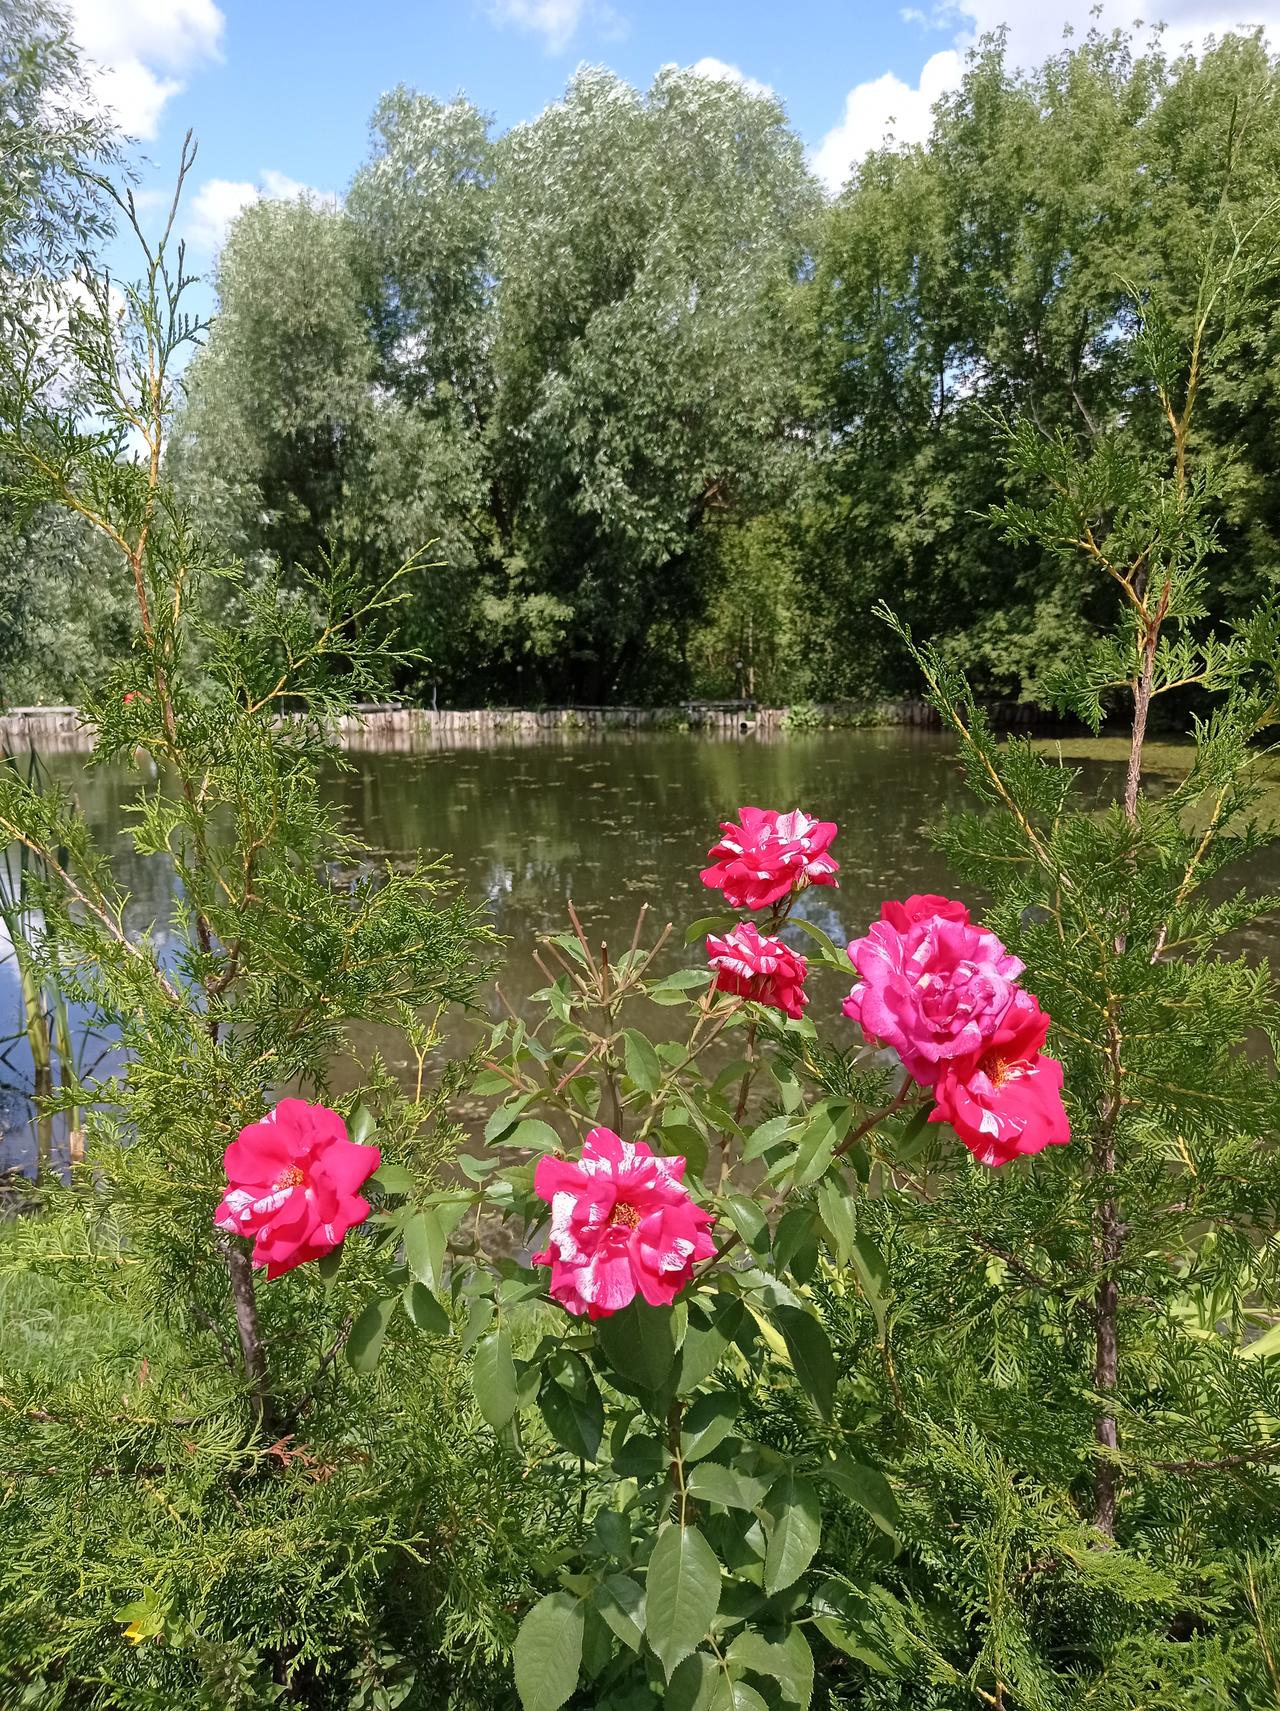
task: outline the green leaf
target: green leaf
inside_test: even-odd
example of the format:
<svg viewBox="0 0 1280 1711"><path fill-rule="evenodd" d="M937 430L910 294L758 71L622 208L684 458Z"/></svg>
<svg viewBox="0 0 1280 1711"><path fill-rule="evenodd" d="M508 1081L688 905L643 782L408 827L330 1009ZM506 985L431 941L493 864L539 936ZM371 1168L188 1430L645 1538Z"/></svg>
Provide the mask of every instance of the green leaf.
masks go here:
<svg viewBox="0 0 1280 1711"><path fill-rule="evenodd" d="M648 987L647 994L651 1001L657 1004L669 1006L689 1001L691 993L705 989L709 983L710 971L706 969L685 969L672 974Z"/></svg>
<svg viewBox="0 0 1280 1711"><path fill-rule="evenodd" d="M411 1275L434 1292L439 1291L444 1285L443 1262L447 1240L438 1216L432 1208L422 1208L409 1219L404 1228L405 1256Z"/></svg>
<svg viewBox="0 0 1280 1711"><path fill-rule="evenodd" d="M415 1186L415 1179L403 1165L390 1161L382 1163L369 1179L388 1194L400 1195L412 1192Z"/></svg>
<svg viewBox="0 0 1280 1711"><path fill-rule="evenodd" d="M787 1703L803 1708L807 1708L813 1695L814 1667L812 1654L801 1627L791 1626L782 1641L770 1642L755 1630L745 1629L735 1638L725 1655L731 1666L776 1680Z"/></svg>
<svg viewBox="0 0 1280 1711"><path fill-rule="evenodd" d="M670 1523L662 1528L650 1559L646 1581L646 1635L669 1680L676 1665L693 1650L706 1635L718 1609L720 1594L720 1569L716 1558L696 1526L681 1527Z"/></svg>
<svg viewBox="0 0 1280 1711"><path fill-rule="evenodd" d="M357 1106L348 1123L348 1133L350 1142L361 1145L368 1144L370 1138L375 1132L376 1126L374 1116L362 1102Z"/></svg>
<svg viewBox="0 0 1280 1711"><path fill-rule="evenodd" d="M561 1138L549 1123L539 1119L522 1119L503 1141L504 1146L527 1149L543 1153L563 1151L564 1144Z"/></svg>
<svg viewBox="0 0 1280 1711"><path fill-rule="evenodd" d="M833 1255L840 1266L849 1264L857 1232L854 1205L843 1180L833 1173L818 1185L817 1200L822 1222L828 1235Z"/></svg>
<svg viewBox="0 0 1280 1711"><path fill-rule="evenodd" d="M498 1142L514 1127L532 1098L533 1094L526 1094L494 1111L487 1122L484 1132L484 1140L491 1144Z"/></svg>
<svg viewBox="0 0 1280 1711"><path fill-rule="evenodd" d="M891 1538L896 1538L899 1512L896 1498L884 1475L879 1470L857 1462L841 1452L833 1460L823 1462L816 1471L866 1512L879 1528Z"/></svg>
<svg viewBox="0 0 1280 1711"><path fill-rule="evenodd" d="M675 1315L672 1308L650 1306L636 1299L626 1309L599 1322L599 1342L609 1363L619 1375L648 1390L660 1389L671 1375L676 1353Z"/></svg>
<svg viewBox="0 0 1280 1711"><path fill-rule="evenodd" d="M403 1293L403 1301L407 1315L416 1328L433 1335L449 1335L452 1329L451 1322L445 1310L433 1294L422 1283L415 1281L408 1285Z"/></svg>
<svg viewBox="0 0 1280 1711"><path fill-rule="evenodd" d="M726 1197L725 1203L733 1223L748 1248L762 1256L768 1252L769 1240L766 1220L763 1212L754 1200L744 1194L732 1194Z"/></svg>
<svg viewBox="0 0 1280 1711"><path fill-rule="evenodd" d="M714 1392L698 1398L684 1416L681 1433L682 1456L685 1461L694 1462L711 1452L731 1431L737 1412L737 1398L726 1392Z"/></svg>
<svg viewBox="0 0 1280 1711"><path fill-rule="evenodd" d="M791 1116L783 1114L769 1119L757 1127L748 1138L741 1155L743 1162L751 1161L784 1143L792 1126Z"/></svg>
<svg viewBox="0 0 1280 1711"><path fill-rule="evenodd" d="M883 1339L888 1283L887 1269L882 1255L869 1236L859 1235L853 1244L851 1259L864 1296L875 1317L879 1335Z"/></svg>
<svg viewBox="0 0 1280 1711"><path fill-rule="evenodd" d="M699 1322L691 1312L690 1324L682 1345L679 1390L683 1395L694 1391L712 1374L728 1346L728 1338L715 1321Z"/></svg>
<svg viewBox="0 0 1280 1711"><path fill-rule="evenodd" d="M644 1035L633 1029L627 1029L623 1033L625 1071L629 1079L645 1093L655 1093L661 1083L662 1073L660 1062L652 1045Z"/></svg>
<svg viewBox="0 0 1280 1711"><path fill-rule="evenodd" d="M602 1399L593 1379L581 1363L585 1378L579 1394L576 1386L572 1390L550 1374L545 1378L538 1396L538 1405L549 1430L558 1443L570 1453L588 1461L597 1460L604 1427L604 1412Z"/></svg>
<svg viewBox="0 0 1280 1711"><path fill-rule="evenodd" d="M617 1638L633 1652L638 1652L643 1638L645 1616L643 1591L639 1584L629 1576L621 1573L615 1573L608 1576L595 1591L596 1607Z"/></svg>
<svg viewBox="0 0 1280 1711"><path fill-rule="evenodd" d="M684 939L685 945L689 945L713 933L720 934L739 923L738 916L729 913L700 918L691 923L685 930Z"/></svg>
<svg viewBox="0 0 1280 1711"><path fill-rule="evenodd" d="M481 1097L490 1097L510 1090L512 1080L506 1075L496 1070L484 1070L477 1075L471 1084L471 1091Z"/></svg>
<svg viewBox="0 0 1280 1711"><path fill-rule="evenodd" d="M816 1182L829 1168L836 1148L848 1134L852 1126L853 1108L847 1099L832 1098L820 1102L813 1110L802 1132L792 1179L795 1186L804 1187Z"/></svg>
<svg viewBox="0 0 1280 1711"><path fill-rule="evenodd" d="M755 1510L764 1499L769 1486L769 1480L749 1477L719 1463L701 1460L690 1469L686 1479L688 1494L699 1500L748 1511Z"/></svg>
<svg viewBox="0 0 1280 1711"><path fill-rule="evenodd" d="M324 1255L316 1263L317 1272L324 1283L329 1283L339 1272L345 1245L345 1240Z"/></svg>
<svg viewBox="0 0 1280 1711"><path fill-rule="evenodd" d="M766 1551L764 1575L765 1590L770 1596L794 1583L807 1568L815 1555L821 1538L820 1504L816 1490L809 1480L787 1472L770 1490L767 1508L774 1519Z"/></svg>
<svg viewBox="0 0 1280 1711"><path fill-rule="evenodd" d="M808 935L819 947L823 953L822 961L846 975L850 972L851 966L847 953L842 953L826 933L814 923L795 914L788 918L787 925L796 927Z"/></svg>
<svg viewBox="0 0 1280 1711"><path fill-rule="evenodd" d="M801 1308L780 1306L773 1309L773 1319L781 1332L798 1379L825 1419L831 1420L837 1376L835 1360L826 1331L815 1317Z"/></svg>
<svg viewBox="0 0 1280 1711"><path fill-rule="evenodd" d="M582 1600L562 1590L543 1597L526 1615L517 1634L514 1649L515 1680L523 1711L559 1711L575 1690L582 1659L584 1615Z"/></svg>
<svg viewBox="0 0 1280 1711"><path fill-rule="evenodd" d="M636 1434L626 1439L615 1456L612 1465L619 1477L640 1480L651 1478L665 1471L667 1464L667 1452L659 1439L649 1434Z"/></svg>
<svg viewBox="0 0 1280 1711"><path fill-rule="evenodd" d="M718 1665L708 1652L696 1651L684 1659L673 1672L663 1699L664 1711L709 1711L720 1672Z"/></svg>
<svg viewBox="0 0 1280 1711"><path fill-rule="evenodd" d="M496 1430L500 1430L510 1421L516 1410L518 1397L517 1384L509 1337L505 1329L500 1328L483 1337L477 1345L473 1356L472 1385L478 1406L487 1423Z"/></svg>
<svg viewBox="0 0 1280 1711"><path fill-rule="evenodd" d="M399 1298L395 1295L371 1301L355 1320L346 1344L346 1357L353 1370L362 1375L371 1374L377 1366L386 1332Z"/></svg>

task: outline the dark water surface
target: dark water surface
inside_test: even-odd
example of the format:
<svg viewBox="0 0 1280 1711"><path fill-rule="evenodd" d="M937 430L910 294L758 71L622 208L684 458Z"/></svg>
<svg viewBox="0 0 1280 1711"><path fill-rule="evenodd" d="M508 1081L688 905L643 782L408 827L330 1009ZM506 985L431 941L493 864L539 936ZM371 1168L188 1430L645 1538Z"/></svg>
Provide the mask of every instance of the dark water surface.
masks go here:
<svg viewBox="0 0 1280 1711"><path fill-rule="evenodd" d="M956 886L944 862L928 843L925 829L944 808L969 801L950 741L934 732L896 729L799 734L767 742L750 737L737 741L676 734L619 734L487 748L432 749L418 754L361 752L326 781L348 824L385 856L448 855L464 888L487 900L495 929L507 939L502 990L518 1008L543 981L533 959L537 933L561 930L571 898L593 940L606 939L615 954L627 947L641 903L650 904L652 926L678 925L666 958L669 966L701 962L700 950L682 947L684 925L721 907L697 878L720 822L745 802L784 810L795 807L839 824L840 889L816 888L803 895L801 911L841 943L866 929L884 897ZM121 768L85 770L78 756L50 756L50 770L70 783L132 897L127 922L132 931L168 921L173 900L164 863L132 853L124 809L135 781ZM1079 769L1085 798L1101 801L1119 791L1123 769L1123 744L1074 738L1060 745L1063 762ZM1152 745L1148 757L1148 787L1158 790L1185 767L1190 752L1182 746ZM0 1034L16 1026L16 977L11 960L0 961ZM812 1015L839 1027L837 984L815 992ZM1250 878L1280 888L1280 855L1274 848L1256 861ZM0 1083L22 1085L22 1056L11 1049L9 1066L0 1061ZM1249 948L1266 949L1268 932L1258 928ZM11 1114L10 1159L19 1124Z"/></svg>

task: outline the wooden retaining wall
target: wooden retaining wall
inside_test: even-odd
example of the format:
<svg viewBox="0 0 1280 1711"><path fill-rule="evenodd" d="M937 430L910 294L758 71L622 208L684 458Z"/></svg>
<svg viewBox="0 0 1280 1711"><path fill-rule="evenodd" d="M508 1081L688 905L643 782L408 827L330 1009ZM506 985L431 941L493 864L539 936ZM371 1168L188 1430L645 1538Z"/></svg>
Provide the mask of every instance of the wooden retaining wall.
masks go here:
<svg viewBox="0 0 1280 1711"><path fill-rule="evenodd" d="M849 725L937 729L940 720L933 708L922 700L910 698L798 708L793 728L789 708L758 708L746 703L691 703L663 708L587 706L537 710L509 708L437 710L375 705L334 721L334 734L342 746L350 749L413 752L442 747L480 747L507 742L563 739L620 731L687 730L713 736L778 738L797 730ZM92 745L93 733L74 707L14 708L0 714L0 746L13 752L86 750ZM987 708L996 724L1023 729L1050 723L1048 714L1016 703L996 703Z"/></svg>

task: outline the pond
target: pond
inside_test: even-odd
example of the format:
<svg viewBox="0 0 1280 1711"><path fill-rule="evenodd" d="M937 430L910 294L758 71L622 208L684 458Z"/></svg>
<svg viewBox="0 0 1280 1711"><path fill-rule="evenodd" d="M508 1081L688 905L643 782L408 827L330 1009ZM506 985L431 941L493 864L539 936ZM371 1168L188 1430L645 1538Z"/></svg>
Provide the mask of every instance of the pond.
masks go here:
<svg viewBox="0 0 1280 1711"><path fill-rule="evenodd" d="M348 825L390 858L447 853L462 886L487 901L494 927L507 941L500 984L516 1009L544 980L532 958L538 933L561 930L572 899L592 940L606 939L614 953L629 945L640 904L650 904L650 928L676 923L667 964L700 962L699 947L683 948L683 927L718 906L697 877L720 821L744 803L804 810L839 823L840 888L807 891L801 909L839 944L865 929L885 896L955 887L954 878L925 835L941 811L969 801L950 740L918 728L802 733L763 743L663 733L566 738L487 748L430 748L418 753L355 752L348 771L335 770L326 781ZM78 756L49 756L50 770L73 785L95 833L115 851L118 870L133 899L126 919L132 931L167 921L172 901L163 864L134 855L122 835L132 780L123 769L85 770ZM1080 772L1084 797L1101 802L1120 790L1125 745L1074 737L1045 745ZM1149 746L1147 787L1162 789L1184 769L1190 751L1181 745ZM17 1013L13 963L0 961L0 1033L11 1032ZM29 1144L27 1118L14 1114L0 1164L20 1162ZM1280 890L1280 849L1256 857L1251 878ZM816 992L814 1009L838 1024L838 989ZM1257 927L1244 942L1252 953L1276 945L1276 933ZM9 1067L0 1061L0 1083L21 1084L21 1059L11 1050Z"/></svg>

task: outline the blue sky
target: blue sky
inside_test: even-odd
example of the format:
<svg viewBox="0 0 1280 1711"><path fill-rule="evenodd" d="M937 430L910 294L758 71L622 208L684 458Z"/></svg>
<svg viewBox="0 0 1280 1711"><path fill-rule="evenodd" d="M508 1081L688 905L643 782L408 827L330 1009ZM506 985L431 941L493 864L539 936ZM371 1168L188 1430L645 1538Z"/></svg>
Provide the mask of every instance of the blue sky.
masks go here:
<svg viewBox="0 0 1280 1711"><path fill-rule="evenodd" d="M183 133L193 127L201 148L183 219L196 267L208 267L229 218L256 195L294 195L303 187L340 196L367 151L367 120L381 92L399 82L445 97L461 90L494 116L500 129L533 116L559 95L579 62L602 63L643 87L662 64L673 62L757 81L778 94L827 184L837 187L854 161L888 133L909 141L926 134L930 102L957 81L966 46L985 30L1005 22L1016 57L1032 62L1058 44L1064 24L1087 28L1090 0L880 0L510 0L155 0L67 0L80 43L100 68L100 92L139 140L146 187L169 183ZM1175 39L1197 39L1238 22L1280 25L1280 0L1168 0L1159 8ZM1126 22L1136 10L1136 0L1105 0L1107 23Z"/></svg>

